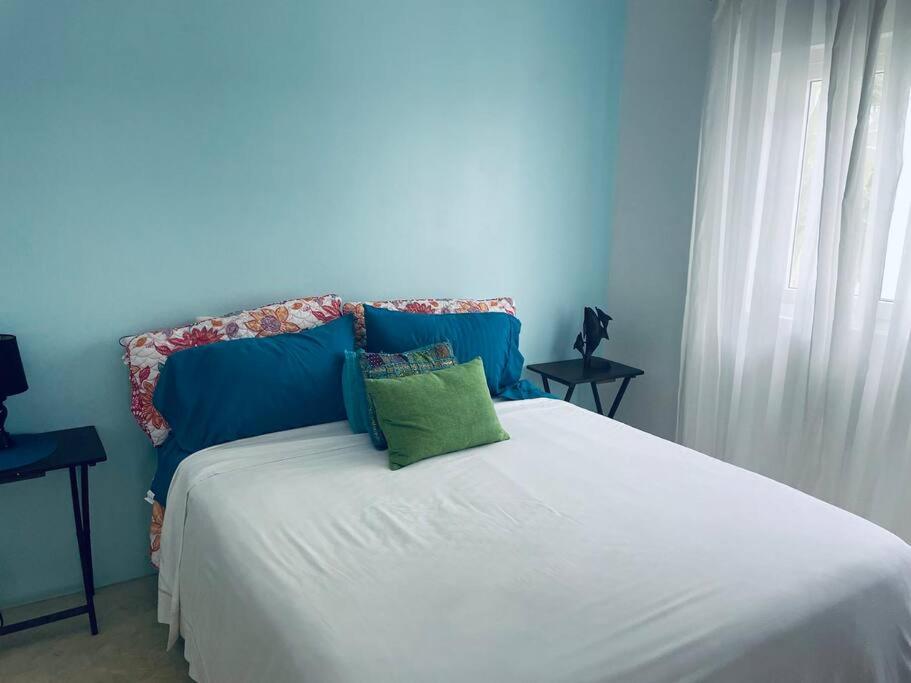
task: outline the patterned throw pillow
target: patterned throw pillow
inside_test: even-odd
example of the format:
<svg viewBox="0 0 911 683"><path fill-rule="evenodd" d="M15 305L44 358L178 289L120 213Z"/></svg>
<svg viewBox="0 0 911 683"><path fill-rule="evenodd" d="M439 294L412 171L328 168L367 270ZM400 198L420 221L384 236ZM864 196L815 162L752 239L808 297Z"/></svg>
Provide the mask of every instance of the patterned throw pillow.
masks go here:
<svg viewBox="0 0 911 683"><path fill-rule="evenodd" d="M424 373L457 365L451 345L447 342L440 342L402 353L379 353L360 350L357 353L364 379L381 379L395 377L401 377ZM387 448L386 440L381 430L372 400L367 397L368 432L375 447L382 450Z"/></svg>
<svg viewBox="0 0 911 683"><path fill-rule="evenodd" d="M496 312L503 312L515 316L516 312L513 300L508 297L479 300L469 299L405 299L357 302L345 302L343 306L343 314L353 313L355 317L355 343L358 348L366 348L366 332L364 316L364 305L392 310L416 313L438 314L443 313Z"/></svg>
<svg viewBox="0 0 911 683"><path fill-rule="evenodd" d="M166 329L123 338L121 342L125 349L123 359L130 372L131 394L131 413L155 446L162 444L170 432L168 424L151 403L161 368L171 354L181 350L221 341L254 337L264 337L310 329L339 318L341 314L341 299L333 294L295 299L213 318L174 329Z"/></svg>

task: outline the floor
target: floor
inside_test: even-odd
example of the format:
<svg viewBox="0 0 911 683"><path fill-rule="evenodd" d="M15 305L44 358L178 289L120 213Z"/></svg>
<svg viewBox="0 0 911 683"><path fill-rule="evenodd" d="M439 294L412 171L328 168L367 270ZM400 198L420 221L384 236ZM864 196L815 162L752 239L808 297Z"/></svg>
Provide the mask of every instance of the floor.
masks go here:
<svg viewBox="0 0 911 683"><path fill-rule="evenodd" d="M94 637L89 634L88 619L84 615L0 638L0 680L4 683L39 683L65 681L69 683L112 682L160 683L189 680L181 640L171 652L166 652L167 628L156 621L156 576L151 576L98 589L95 598L100 634ZM80 604L82 596L78 594L54 599L21 607L3 610L3 617L7 623Z"/></svg>

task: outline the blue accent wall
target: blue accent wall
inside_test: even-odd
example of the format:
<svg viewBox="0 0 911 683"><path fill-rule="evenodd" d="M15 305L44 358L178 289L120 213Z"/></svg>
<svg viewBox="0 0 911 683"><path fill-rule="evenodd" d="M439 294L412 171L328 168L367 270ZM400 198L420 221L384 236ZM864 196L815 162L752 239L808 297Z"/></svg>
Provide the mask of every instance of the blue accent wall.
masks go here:
<svg viewBox="0 0 911 683"><path fill-rule="evenodd" d="M120 361L119 336L291 297L335 291L347 299L425 296L515 296L523 323L522 348L529 362L570 356L583 305L604 301L606 285L625 11L622 0L310 2L110 1L59 3L6 0L0 7L0 331L18 334L31 390L7 401L13 433L96 424L110 458L90 475L96 577L100 586L148 573L146 533L150 508L142 499L154 468L154 452L130 416L127 370ZM79 589L80 579L66 475L58 472L41 479L0 487L0 607Z"/></svg>

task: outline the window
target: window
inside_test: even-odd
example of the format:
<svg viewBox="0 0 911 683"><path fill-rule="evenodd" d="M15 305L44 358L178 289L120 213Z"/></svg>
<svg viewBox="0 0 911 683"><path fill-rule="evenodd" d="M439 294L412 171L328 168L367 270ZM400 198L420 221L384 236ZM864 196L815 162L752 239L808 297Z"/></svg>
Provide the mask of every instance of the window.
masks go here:
<svg viewBox="0 0 911 683"><path fill-rule="evenodd" d="M903 165L898 185L895 202L895 207L891 223L883 277L882 300L893 301L897 292L899 274L904 251L909 222L911 222L911 98L909 98L908 114L905 122L903 160Z"/></svg>
<svg viewBox="0 0 911 683"><path fill-rule="evenodd" d="M812 185L817 179L817 168L821 165L819 157L821 151L823 123L820 108L821 79L814 79L808 82L808 89L804 136L797 210L795 222L788 279L788 286L793 289L798 288L801 259L807 230L808 216L812 193Z"/></svg>
<svg viewBox="0 0 911 683"><path fill-rule="evenodd" d="M811 209L819 200L818 194L824 162L825 126L825 109L822 90L824 57L821 46L812 48L804 118L804 136L790 259L787 275L787 287L795 290L799 285L802 266L806 261L808 227L814 216ZM911 216L911 115L906 120L903 152L904 164L900 178L891 223L880 299L884 301L894 301L908 225ZM879 133L879 122L882 103L885 70L883 64L891 36L885 35L882 40L874 78L868 125L867 148L864 157L864 218L868 220L875 172L874 162Z"/></svg>

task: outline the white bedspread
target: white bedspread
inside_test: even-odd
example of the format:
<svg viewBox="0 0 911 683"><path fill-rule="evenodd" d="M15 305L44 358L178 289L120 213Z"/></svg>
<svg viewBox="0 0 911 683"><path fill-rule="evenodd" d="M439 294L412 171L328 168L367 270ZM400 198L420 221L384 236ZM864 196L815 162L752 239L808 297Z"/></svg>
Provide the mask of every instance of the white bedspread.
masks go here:
<svg viewBox="0 0 911 683"><path fill-rule="evenodd" d="M159 618L184 636L191 674L197 681L433 682L690 681L911 681L911 547L871 523L777 483L559 401L541 399L496 405L510 441L434 458L394 472L365 435L353 435L342 422L209 448L184 461L173 480L162 537Z"/></svg>

